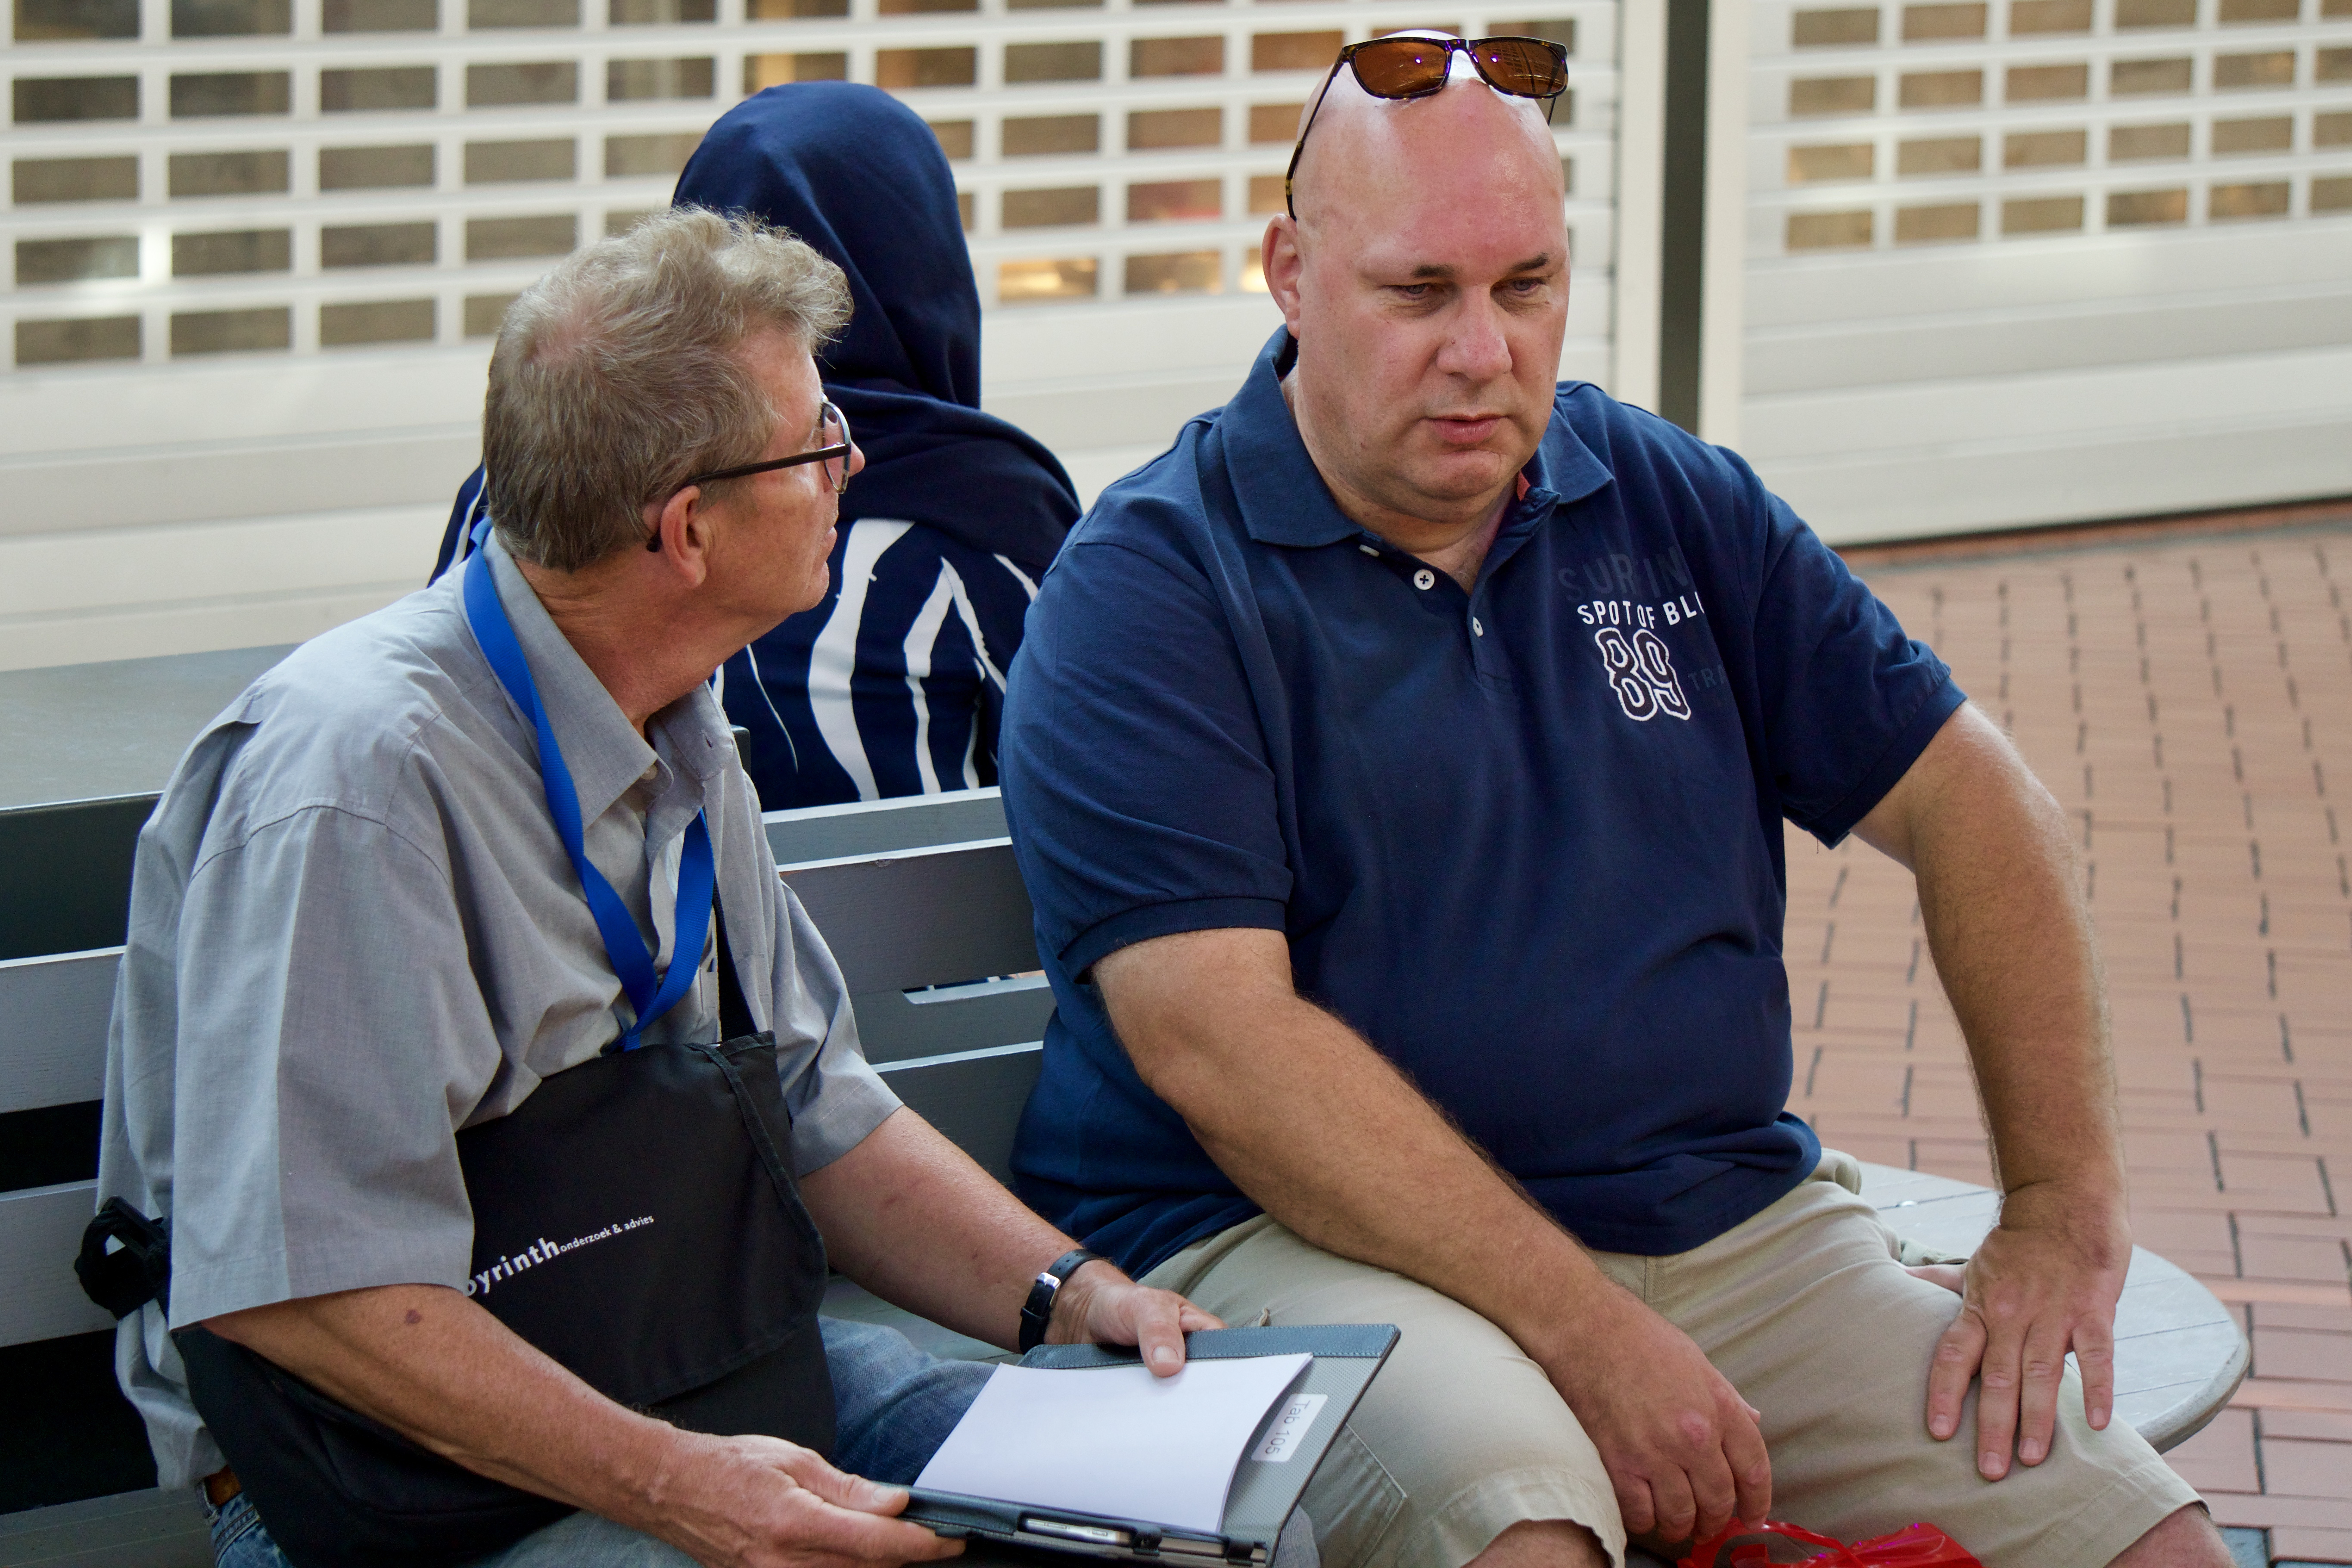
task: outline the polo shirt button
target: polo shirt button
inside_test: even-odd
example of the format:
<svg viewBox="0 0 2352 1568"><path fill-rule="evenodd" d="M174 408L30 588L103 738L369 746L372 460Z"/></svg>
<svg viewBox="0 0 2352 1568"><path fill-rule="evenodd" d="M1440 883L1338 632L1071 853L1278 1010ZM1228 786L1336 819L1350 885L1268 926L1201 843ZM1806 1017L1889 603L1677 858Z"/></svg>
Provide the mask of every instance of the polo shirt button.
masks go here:
<svg viewBox="0 0 2352 1568"><path fill-rule="evenodd" d="M1412 581L1417 589L1426 591L1433 587L1435 578L1433 573L1425 567L1415 572Z"/></svg>
<svg viewBox="0 0 2352 1568"><path fill-rule="evenodd" d="M1368 543L1359 545L1360 551L1368 556L1377 559L1380 555L1380 552L1377 547Z"/></svg>
<svg viewBox="0 0 2352 1568"><path fill-rule="evenodd" d="M1483 626L1479 619L1474 616L1471 620L1472 628L1475 636L1483 637Z"/></svg>

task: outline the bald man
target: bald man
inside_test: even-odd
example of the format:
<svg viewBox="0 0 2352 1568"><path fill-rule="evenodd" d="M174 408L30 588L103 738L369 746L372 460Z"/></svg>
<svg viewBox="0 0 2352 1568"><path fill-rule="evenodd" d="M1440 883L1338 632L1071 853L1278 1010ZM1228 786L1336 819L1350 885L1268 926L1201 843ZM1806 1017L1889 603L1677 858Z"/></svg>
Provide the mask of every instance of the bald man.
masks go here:
<svg viewBox="0 0 2352 1568"><path fill-rule="evenodd" d="M1347 1568L1622 1563L1629 1533L1657 1546L1771 1514L1852 1540L1932 1520L1994 1568L2229 1563L2192 1491L2112 1413L2112 1321L2130 1248L2100 983L2060 808L1946 670L1738 459L1582 384L1555 384L1570 283L1559 160L1539 104L1490 88L1456 52L1443 89L1409 100L1373 99L1342 66L1300 151L1296 210L1265 231L1264 273L1285 320L1231 404L1188 425L1171 452L1105 491L1041 588L1009 696L1003 787L1057 1008L1013 1163L1030 1203L1131 1271L1236 1322L1395 1321L1402 1343L1306 1498L1327 1561ZM1792 1062L1782 939L1784 818L1832 845L1852 832L1916 872L1927 940L1970 1045L2007 1199L2000 1224L1964 1268L1906 1256L1856 1194L1858 1169L1785 1110Z"/></svg>

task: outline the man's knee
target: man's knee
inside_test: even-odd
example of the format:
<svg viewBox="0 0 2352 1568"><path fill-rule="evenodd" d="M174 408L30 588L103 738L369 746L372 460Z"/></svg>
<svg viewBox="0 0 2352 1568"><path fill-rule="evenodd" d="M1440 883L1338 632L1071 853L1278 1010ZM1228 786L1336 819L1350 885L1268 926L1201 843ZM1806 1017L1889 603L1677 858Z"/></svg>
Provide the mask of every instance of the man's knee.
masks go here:
<svg viewBox="0 0 2352 1568"><path fill-rule="evenodd" d="M2115 1559L2112 1568L2232 1568L2235 1561L2204 1508L2193 1504L2177 1510Z"/></svg>
<svg viewBox="0 0 2352 1568"><path fill-rule="evenodd" d="M1470 1568L1608 1568L1610 1558L1592 1532L1581 1525L1564 1520L1523 1521L1503 1531L1473 1563Z"/></svg>

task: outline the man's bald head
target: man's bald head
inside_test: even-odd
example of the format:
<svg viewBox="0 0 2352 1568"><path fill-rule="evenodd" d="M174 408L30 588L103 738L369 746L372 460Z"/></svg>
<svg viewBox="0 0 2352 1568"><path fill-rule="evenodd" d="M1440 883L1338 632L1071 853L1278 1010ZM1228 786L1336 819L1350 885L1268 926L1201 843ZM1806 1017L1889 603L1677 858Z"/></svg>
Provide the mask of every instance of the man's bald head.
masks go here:
<svg viewBox="0 0 2352 1568"><path fill-rule="evenodd" d="M1524 201L1543 195L1557 207L1564 195L1556 150L1540 100L1502 94L1486 84L1465 53L1450 51L1448 84L1435 95L1412 100L1382 100L1364 90L1351 68L1340 68L1318 104L1312 99L1301 112L1299 135L1306 139L1293 179L1292 205L1302 225L1315 225L1334 210L1378 211L1382 204L1410 191L1438 189L1449 202ZM1393 37L1441 36L1416 32Z"/></svg>
<svg viewBox="0 0 2352 1568"><path fill-rule="evenodd" d="M1364 92L1349 68L1338 72L1299 156L1295 192L1297 215L1273 217L1262 245L1264 277L1298 348L1285 390L1308 453L1347 514L1411 552L1444 547L1496 517L1549 422L1569 297L1568 241L1559 157L1538 101L1495 91L1457 49L1447 86L1423 99L1382 100Z"/></svg>

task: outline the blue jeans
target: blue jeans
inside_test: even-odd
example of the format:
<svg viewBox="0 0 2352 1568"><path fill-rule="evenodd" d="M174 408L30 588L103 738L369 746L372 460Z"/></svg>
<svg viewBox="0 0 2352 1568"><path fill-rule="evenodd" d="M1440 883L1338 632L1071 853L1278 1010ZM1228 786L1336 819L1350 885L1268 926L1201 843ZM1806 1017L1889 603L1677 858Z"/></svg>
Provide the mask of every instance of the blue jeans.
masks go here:
<svg viewBox="0 0 2352 1568"><path fill-rule="evenodd" d="M835 1394L837 1437L833 1463L842 1470L887 1483L910 1484L979 1393L992 1369L985 1363L941 1360L919 1352L897 1331L875 1325L821 1319L828 1367ZM478 1560L475 1568L693 1568L692 1560L667 1544L587 1512L571 1514L510 1547ZM216 1511L206 1505L217 1568L290 1568L247 1496L240 1494Z"/></svg>

